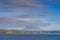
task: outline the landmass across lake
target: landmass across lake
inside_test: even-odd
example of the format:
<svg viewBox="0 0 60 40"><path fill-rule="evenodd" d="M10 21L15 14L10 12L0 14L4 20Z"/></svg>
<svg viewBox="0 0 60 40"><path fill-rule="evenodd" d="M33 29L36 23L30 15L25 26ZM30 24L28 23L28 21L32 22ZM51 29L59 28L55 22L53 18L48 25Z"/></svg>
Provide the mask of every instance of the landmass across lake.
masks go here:
<svg viewBox="0 0 60 40"><path fill-rule="evenodd" d="M53 31L29 31L17 30L12 30L4 29L0 29L0 34L57 34L55 33L60 34L60 31L59 30Z"/></svg>

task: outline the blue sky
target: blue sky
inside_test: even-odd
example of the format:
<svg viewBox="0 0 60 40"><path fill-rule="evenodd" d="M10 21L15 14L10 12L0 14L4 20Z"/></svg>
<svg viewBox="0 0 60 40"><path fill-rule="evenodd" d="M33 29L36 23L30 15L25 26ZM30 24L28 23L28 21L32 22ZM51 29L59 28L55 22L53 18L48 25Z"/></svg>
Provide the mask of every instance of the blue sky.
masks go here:
<svg viewBox="0 0 60 40"><path fill-rule="evenodd" d="M17 29L22 30L25 28L28 29L27 26L32 25L30 26L34 26L43 30L49 31L52 30L60 30L60 0L0 0L0 29L14 29L19 30ZM37 30L32 27L31 28L35 30Z"/></svg>

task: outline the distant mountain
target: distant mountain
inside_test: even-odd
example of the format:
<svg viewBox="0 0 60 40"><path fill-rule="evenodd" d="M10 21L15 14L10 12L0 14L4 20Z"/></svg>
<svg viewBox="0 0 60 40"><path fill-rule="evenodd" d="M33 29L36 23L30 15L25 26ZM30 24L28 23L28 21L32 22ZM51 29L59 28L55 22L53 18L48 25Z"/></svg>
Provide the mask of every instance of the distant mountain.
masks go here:
<svg viewBox="0 0 60 40"><path fill-rule="evenodd" d="M30 26L26 26L23 30L24 31L41 31L43 30L38 27L29 25Z"/></svg>

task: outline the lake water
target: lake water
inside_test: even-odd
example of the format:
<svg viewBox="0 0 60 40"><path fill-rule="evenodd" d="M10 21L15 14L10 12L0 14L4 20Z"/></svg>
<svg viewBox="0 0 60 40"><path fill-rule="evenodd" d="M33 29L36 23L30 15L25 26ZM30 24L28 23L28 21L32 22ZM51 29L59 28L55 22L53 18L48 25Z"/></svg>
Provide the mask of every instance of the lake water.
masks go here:
<svg viewBox="0 0 60 40"><path fill-rule="evenodd" d="M21 34L0 34L0 40L60 40L60 34L23 34L25 35Z"/></svg>

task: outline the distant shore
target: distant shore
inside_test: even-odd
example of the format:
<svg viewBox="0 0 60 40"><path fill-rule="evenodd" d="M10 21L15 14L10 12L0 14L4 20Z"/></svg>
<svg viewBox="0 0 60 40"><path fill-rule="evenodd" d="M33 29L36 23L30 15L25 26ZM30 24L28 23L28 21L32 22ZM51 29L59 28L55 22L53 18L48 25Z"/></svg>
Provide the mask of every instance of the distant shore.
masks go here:
<svg viewBox="0 0 60 40"><path fill-rule="evenodd" d="M60 31L28 31L16 30L10 30L4 29L0 29L0 34L60 34Z"/></svg>

